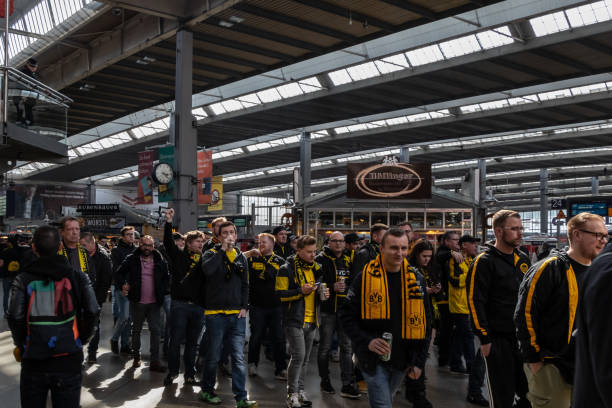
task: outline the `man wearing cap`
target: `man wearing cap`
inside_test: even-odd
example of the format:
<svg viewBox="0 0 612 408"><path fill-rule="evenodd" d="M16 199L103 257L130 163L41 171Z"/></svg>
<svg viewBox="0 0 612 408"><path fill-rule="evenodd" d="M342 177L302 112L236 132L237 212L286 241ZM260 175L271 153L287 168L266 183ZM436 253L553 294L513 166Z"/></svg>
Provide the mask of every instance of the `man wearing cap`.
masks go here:
<svg viewBox="0 0 612 408"><path fill-rule="evenodd" d="M453 257L449 258L449 309L453 330L451 336L451 343L450 366L451 372L470 375L467 400L471 403L481 406L489 406L489 402L482 396L481 389L484 382L484 361L480 352L475 357L474 344L474 338L471 326L467 301L466 280L469 268L478 251L478 245L479 239L467 234L459 238L459 247L464 259L461 263L457 263ZM463 365L462 356L465 361L465 368Z"/></svg>
<svg viewBox="0 0 612 408"><path fill-rule="evenodd" d="M285 259L294 254L295 254L295 250L292 247L288 241L288 234L287 229L283 226L278 226L273 229L272 234L275 236L276 242L274 249L274 253L279 256Z"/></svg>
<svg viewBox="0 0 612 408"><path fill-rule="evenodd" d="M16 107L17 113L17 124L24 124L29 127L33 122L33 108L36 104L36 99L28 97L17 96L13 97L13 102ZM35 80L39 80L39 76L37 72L38 65L36 60L32 58L29 58L25 66L21 71L25 75Z"/></svg>

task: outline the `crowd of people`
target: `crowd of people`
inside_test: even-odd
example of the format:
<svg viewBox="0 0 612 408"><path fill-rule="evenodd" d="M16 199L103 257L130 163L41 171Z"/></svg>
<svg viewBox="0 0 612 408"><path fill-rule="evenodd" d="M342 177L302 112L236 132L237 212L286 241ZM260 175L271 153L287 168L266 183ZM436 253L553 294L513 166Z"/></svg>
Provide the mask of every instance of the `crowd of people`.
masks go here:
<svg viewBox="0 0 612 408"><path fill-rule="evenodd" d="M223 402L215 390L218 369L225 366L232 380L232 391L238 408L258 406L248 396L246 376L273 376L259 368L261 350L274 364L274 378L287 384L287 408L312 407L305 385L306 368L312 359L317 362L321 391L356 400L366 394L371 407L389 408L401 385L405 383L405 397L417 408L433 407L427 396L426 359L436 357L437 368L467 377L466 401L479 406L512 407L610 407L608 331L602 311L610 307L605 285L612 277L612 250L603 218L589 213L579 214L567 222L568 249L555 250L533 265L521 248L524 230L518 212L503 209L492 216L494 240L480 245L479 239L452 231L445 232L436 243L416 237L408 221L395 226L373 224L369 239L355 233L332 232L320 250L314 236L294 236L283 226L258 235L253 246L243 252L238 248L236 226L221 216L212 222L212 238L197 230L182 234L173 230L174 209L167 209L162 241L157 243L150 235L139 236L133 227L124 227L115 246L81 229L77 218L65 217L58 227L42 226L30 237L21 234L1 242L0 265L4 287L4 308L15 345L14 356L22 365L20 385L22 407L44 407L50 391L54 407L79 407L83 360L96 365L100 336L99 312L110 291L114 324L110 342L111 353L131 355L133 368L143 366L141 336L145 320L150 333L148 370L165 373L164 387L175 383L182 369L184 383L200 387L199 400L215 406ZM331 378L329 363L336 355L340 365L340 379ZM487 378L488 399L481 393ZM310 357L316 340L316 359Z"/></svg>

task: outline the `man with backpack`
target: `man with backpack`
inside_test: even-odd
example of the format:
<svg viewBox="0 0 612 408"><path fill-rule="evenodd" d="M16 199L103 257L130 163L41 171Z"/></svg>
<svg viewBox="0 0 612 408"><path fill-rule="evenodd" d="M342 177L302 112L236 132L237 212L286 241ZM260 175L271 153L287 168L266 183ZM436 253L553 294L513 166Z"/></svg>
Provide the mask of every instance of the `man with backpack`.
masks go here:
<svg viewBox="0 0 612 408"><path fill-rule="evenodd" d="M21 398L21 407L46 407L47 393L51 391L53 407L70 408L79 408L82 378L83 346L91 339L98 321L99 307L87 274L75 272L65 257L58 253L60 246L60 235L54 227L44 226L35 231L32 248L37 259L13 280L7 319L16 347L14 353L16 359L22 363L20 386Z"/></svg>

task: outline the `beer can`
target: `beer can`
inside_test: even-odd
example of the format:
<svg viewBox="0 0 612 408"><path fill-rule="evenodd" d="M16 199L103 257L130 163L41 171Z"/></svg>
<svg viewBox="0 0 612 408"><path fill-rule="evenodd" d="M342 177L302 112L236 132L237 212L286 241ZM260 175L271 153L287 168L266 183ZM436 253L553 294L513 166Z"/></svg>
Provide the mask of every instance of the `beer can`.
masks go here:
<svg viewBox="0 0 612 408"><path fill-rule="evenodd" d="M320 299L323 301L327 300L325 293L327 288L327 284L325 282L321 282L319 285L319 289Z"/></svg>
<svg viewBox="0 0 612 408"><path fill-rule="evenodd" d="M390 349L392 346L392 337L393 339L392 333L386 332L382 334L382 338L386 341ZM391 356L391 350L390 352L380 356L380 359L385 362L390 360Z"/></svg>

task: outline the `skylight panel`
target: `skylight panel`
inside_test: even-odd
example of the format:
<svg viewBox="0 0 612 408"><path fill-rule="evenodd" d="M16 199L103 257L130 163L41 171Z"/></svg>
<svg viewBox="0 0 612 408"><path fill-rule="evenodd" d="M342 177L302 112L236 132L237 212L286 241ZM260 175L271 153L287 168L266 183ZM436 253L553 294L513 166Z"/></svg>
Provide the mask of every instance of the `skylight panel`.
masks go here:
<svg viewBox="0 0 612 408"><path fill-rule="evenodd" d="M483 49L489 49L501 46L510 44L514 42L509 29L508 26L503 26L497 28L493 30L488 30L475 34L479 42Z"/></svg>
<svg viewBox="0 0 612 408"><path fill-rule="evenodd" d="M311 77L309 78L303 79L298 81L299 86L300 86L304 93L308 93L316 91L323 89L322 85L316 77Z"/></svg>
<svg viewBox="0 0 612 408"><path fill-rule="evenodd" d="M481 103L480 106L482 110L489 110L502 108L508 106L508 103L506 99L501 99L503 100L499 100Z"/></svg>
<svg viewBox="0 0 612 408"><path fill-rule="evenodd" d="M560 10L560 12L553 13L531 19L529 20L532 27L536 36L539 37L567 30L570 28L564 12Z"/></svg>
<svg viewBox="0 0 612 408"><path fill-rule="evenodd" d="M215 114L216 115L220 115L226 113L226 109L224 107L222 103L219 102L209 105L209 107Z"/></svg>
<svg viewBox="0 0 612 408"><path fill-rule="evenodd" d="M347 127L349 131L349 132L353 132L360 131L368 129L367 128L365 124L354 124L356 125L351 125Z"/></svg>
<svg viewBox="0 0 612 408"><path fill-rule="evenodd" d="M410 67L410 66L404 54L403 53L380 59L375 61L376 66L381 73L384 74L401 70L403 70Z"/></svg>
<svg viewBox="0 0 612 408"><path fill-rule="evenodd" d="M365 63L350 67L347 68L347 70L352 79L355 81L361 80L378 76L380 76L380 73L373 62L370 61Z"/></svg>
<svg viewBox="0 0 612 408"><path fill-rule="evenodd" d="M334 128L334 132L337 134L349 133L349 129L347 127L343 126L342 127L338 127Z"/></svg>
<svg viewBox="0 0 612 408"><path fill-rule="evenodd" d="M300 141L300 137L299 135L296 135L292 136L286 137L282 139L283 144L292 144L297 143ZM311 136L312 138L312 135Z"/></svg>
<svg viewBox="0 0 612 408"><path fill-rule="evenodd" d="M328 74L333 84L336 86L352 82L351 76L349 75L347 70L345 69L341 69L339 70L333 71L329 73Z"/></svg>
<svg viewBox="0 0 612 408"><path fill-rule="evenodd" d="M79 156L75 149L69 149L68 151L69 159L76 158Z"/></svg>
<svg viewBox="0 0 612 408"><path fill-rule="evenodd" d="M572 93L570 89L566 88L567 89L563 89L546 92L541 93L537 94L541 101L550 100L560 98L572 97Z"/></svg>
<svg viewBox="0 0 612 408"><path fill-rule="evenodd" d="M406 52L406 55L409 61L412 66L418 66L427 64L432 63L438 61L444 60L444 57L437 43L429 46L423 47L413 50Z"/></svg>
<svg viewBox="0 0 612 408"><path fill-rule="evenodd" d="M507 100L509 105L512 106L530 103L534 103L539 101L538 96L535 94L531 94L533 95L529 95L518 97L508 98Z"/></svg>
<svg viewBox="0 0 612 408"><path fill-rule="evenodd" d="M430 119L430 116L428 112L423 112L425 113L420 113L407 116L408 121L410 122L414 122L426 120Z"/></svg>
<svg viewBox="0 0 612 408"><path fill-rule="evenodd" d="M275 88L269 88L271 89L264 90L257 93L257 94L263 103L267 103L276 101L282 99L281 95L278 92Z"/></svg>
<svg viewBox="0 0 612 408"><path fill-rule="evenodd" d="M226 111L229 112L240 110L244 109L243 105L238 101L234 99L229 99L221 102L221 103Z"/></svg>
<svg viewBox="0 0 612 408"><path fill-rule="evenodd" d="M406 116L403 116L399 117L387 119L386 118L386 122L388 126L393 126L408 123L408 120Z"/></svg>
<svg viewBox="0 0 612 408"><path fill-rule="evenodd" d="M277 90L283 98L289 98L304 94L302 90L298 84L294 82L293 82L280 86L276 88Z"/></svg>
<svg viewBox="0 0 612 408"><path fill-rule="evenodd" d="M566 14L571 26L574 28L597 23L600 22L612 20L612 10L611 12L612 2L599 1L597 2L588 4L566 10Z"/></svg>
<svg viewBox="0 0 612 408"><path fill-rule="evenodd" d="M24 18L29 31L39 34L45 34L53 28L53 24L49 10L48 3L45 1L40 2L27 13Z"/></svg>
<svg viewBox="0 0 612 408"><path fill-rule="evenodd" d="M104 138L100 140L100 144L101 144L103 148L109 148L114 146L115 145L110 138Z"/></svg>
<svg viewBox="0 0 612 408"><path fill-rule="evenodd" d="M573 95L577 95L588 94L593 93L604 92L608 90L606 83L596 83L598 84L594 84L577 87L571 88L571 92Z"/></svg>
<svg viewBox="0 0 612 408"><path fill-rule="evenodd" d="M314 132L311 133L311 139L317 139L327 137L329 136L329 134L328 130L324 130L326 129Z"/></svg>
<svg viewBox="0 0 612 408"><path fill-rule="evenodd" d="M205 111L202 107L200 107L192 110L192 114L196 117L197 120L205 119L204 118L208 117L208 116Z"/></svg>
<svg viewBox="0 0 612 408"><path fill-rule="evenodd" d="M481 47L477 40L475 35L470 35L451 40L442 42L439 45L443 53L446 58L452 58L476 52L481 51Z"/></svg>
<svg viewBox="0 0 612 408"><path fill-rule="evenodd" d="M460 109L461 113L465 114L468 113L472 113L477 112L482 110L480 106L480 104L473 104L469 105L461 106Z"/></svg>
<svg viewBox="0 0 612 408"><path fill-rule="evenodd" d="M262 103L256 93L250 93L252 94L248 94L235 98L238 100L243 104L245 108L252 106L259 105Z"/></svg>

